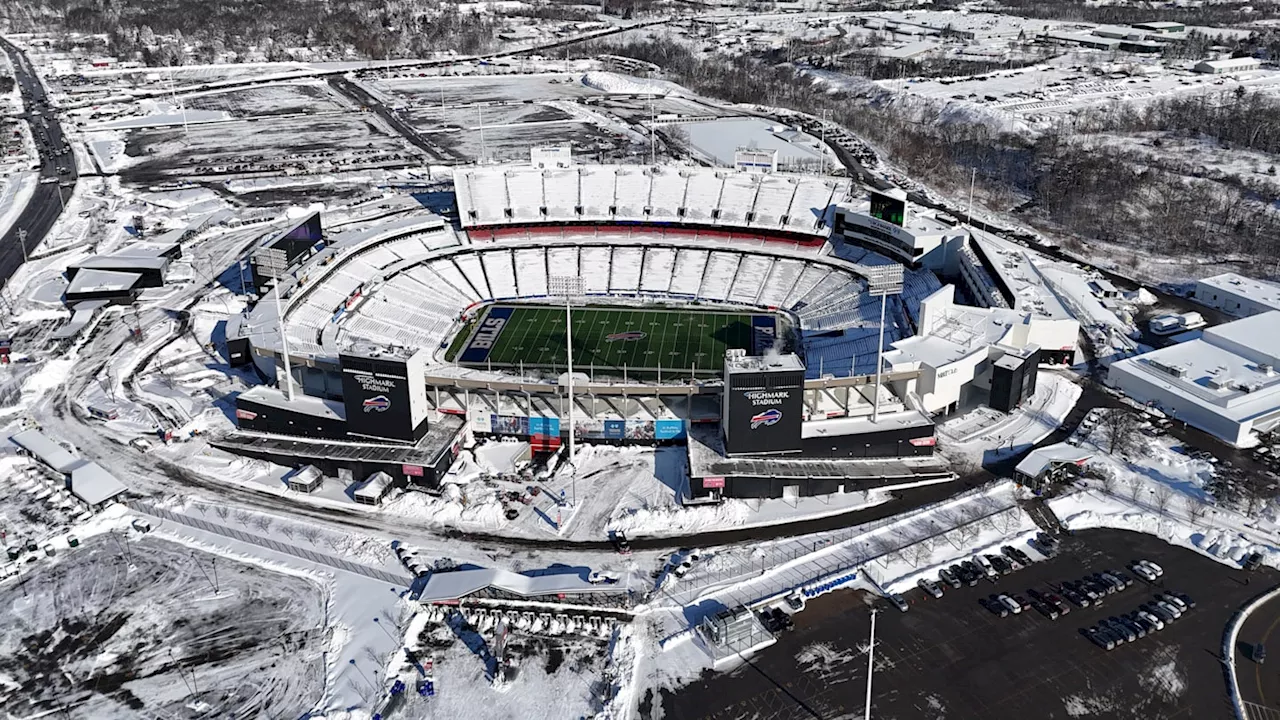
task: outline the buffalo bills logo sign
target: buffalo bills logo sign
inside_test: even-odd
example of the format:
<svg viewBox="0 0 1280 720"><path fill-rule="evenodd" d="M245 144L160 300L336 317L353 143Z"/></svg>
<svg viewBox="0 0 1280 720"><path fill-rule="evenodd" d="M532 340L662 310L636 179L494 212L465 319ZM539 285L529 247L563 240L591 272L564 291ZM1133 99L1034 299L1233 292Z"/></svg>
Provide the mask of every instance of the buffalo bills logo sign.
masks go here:
<svg viewBox="0 0 1280 720"><path fill-rule="evenodd" d="M772 408L755 415L751 418L750 426L753 430L763 426L772 426L779 422L782 418L783 414L780 409Z"/></svg>
<svg viewBox="0 0 1280 720"><path fill-rule="evenodd" d="M647 336L646 333L637 331L630 331L626 332L614 333L605 337L605 342L632 341L637 341L643 339Z"/></svg>
<svg viewBox="0 0 1280 720"><path fill-rule="evenodd" d="M391 406L391 402L384 394L363 400L363 410L365 413L374 412L384 412Z"/></svg>

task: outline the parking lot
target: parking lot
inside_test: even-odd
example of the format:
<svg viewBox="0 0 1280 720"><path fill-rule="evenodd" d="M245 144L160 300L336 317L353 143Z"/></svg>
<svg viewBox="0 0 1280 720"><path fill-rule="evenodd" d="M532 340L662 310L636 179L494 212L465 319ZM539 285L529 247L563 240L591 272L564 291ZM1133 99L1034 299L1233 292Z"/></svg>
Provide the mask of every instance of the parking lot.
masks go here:
<svg viewBox="0 0 1280 720"><path fill-rule="evenodd" d="M863 712L869 602L886 608L878 617L873 716L882 719L939 718L1228 718L1230 709L1220 655L1224 628L1236 608L1280 580L1280 574L1270 568L1247 574L1146 535L1110 530L1093 530L1065 539L1061 554L998 580L947 591L942 599L927 598L917 589L907 594L911 610L903 614L862 593L837 592L812 601L795 619L796 629L735 673L711 677L663 697L665 718L758 719L828 718ZM1162 631L1106 652L1080 635L1080 629L1106 617L1132 611L1162 589L1137 578L1130 588L1052 622L1033 610L1002 619L979 606L978 599L996 592L1026 593L1029 588L1057 590L1057 583L1102 570L1124 568L1135 558L1148 558L1164 567L1164 587L1190 594L1198 605Z"/></svg>

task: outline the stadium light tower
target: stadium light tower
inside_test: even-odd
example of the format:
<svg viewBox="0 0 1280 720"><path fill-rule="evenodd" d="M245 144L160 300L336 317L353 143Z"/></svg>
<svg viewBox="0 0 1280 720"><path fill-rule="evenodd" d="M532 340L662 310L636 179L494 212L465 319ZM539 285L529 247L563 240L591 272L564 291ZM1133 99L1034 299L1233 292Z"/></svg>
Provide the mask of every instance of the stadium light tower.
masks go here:
<svg viewBox="0 0 1280 720"><path fill-rule="evenodd" d="M584 292L581 276L553 275L548 277L548 292L552 297L564 297L566 313L565 317L566 341L568 412L568 457L570 465L573 502L576 506L576 469L574 456L575 440L573 382L574 384L571 325L571 309L573 298L582 296Z"/></svg>
<svg viewBox="0 0 1280 720"><path fill-rule="evenodd" d="M879 333L879 339L877 348L876 381L873 402L873 423L878 421L880 393L882 382L884 332L887 296L901 294L903 290L903 265L896 264L870 267L864 266L862 269L868 280L868 291L871 296L877 296L881 299Z"/></svg>
<svg viewBox="0 0 1280 720"><path fill-rule="evenodd" d="M872 684L875 638L875 622L877 611L874 607L870 613L870 635L867 653L868 655L868 671L866 687L866 696L864 716L864 720L870 720L871 716L872 690Z"/></svg>

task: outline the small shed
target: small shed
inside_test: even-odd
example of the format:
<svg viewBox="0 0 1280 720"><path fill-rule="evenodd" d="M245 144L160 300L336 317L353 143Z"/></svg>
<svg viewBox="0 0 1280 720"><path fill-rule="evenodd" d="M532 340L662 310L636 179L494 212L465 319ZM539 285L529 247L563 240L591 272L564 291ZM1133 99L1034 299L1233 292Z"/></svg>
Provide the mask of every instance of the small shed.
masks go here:
<svg viewBox="0 0 1280 720"><path fill-rule="evenodd" d="M1092 453L1064 442L1039 448L1034 450L1015 467L1015 477L1021 483L1030 487L1040 487L1048 483L1063 479L1067 473L1082 465L1092 457Z"/></svg>
<svg viewBox="0 0 1280 720"><path fill-rule="evenodd" d="M297 492L310 493L320 488L323 483L323 473L313 465L306 465L287 476L287 484L289 489Z"/></svg>
<svg viewBox="0 0 1280 720"><path fill-rule="evenodd" d="M359 504L370 505L379 505L388 493L393 489L394 479L387 473L380 471L370 476L357 487L353 494L355 502Z"/></svg>
<svg viewBox="0 0 1280 720"><path fill-rule="evenodd" d="M103 507L127 490L126 486L96 462L80 460L67 471L67 488L77 499L94 509Z"/></svg>

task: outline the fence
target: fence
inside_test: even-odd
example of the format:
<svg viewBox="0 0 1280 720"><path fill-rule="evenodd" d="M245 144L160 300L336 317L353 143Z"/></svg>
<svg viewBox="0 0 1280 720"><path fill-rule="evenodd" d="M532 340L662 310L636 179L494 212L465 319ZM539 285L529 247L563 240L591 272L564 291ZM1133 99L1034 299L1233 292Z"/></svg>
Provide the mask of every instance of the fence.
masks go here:
<svg viewBox="0 0 1280 720"><path fill-rule="evenodd" d="M350 573L407 588L413 582L410 578L329 555L309 550L224 526L219 524L173 512L139 501L131 501L126 504L133 510L155 517L258 546L270 550Z"/></svg>
<svg viewBox="0 0 1280 720"><path fill-rule="evenodd" d="M687 604L703 595L705 591L759 577L824 549L850 544L857 538L867 539L858 549L848 548L844 557L832 558L837 562L827 563L815 558L813 562L822 568L803 584L852 571L861 565L899 553L911 546L941 538L986 522L995 522L996 517L1017 507L1016 501L990 496L992 486L988 485L964 492L941 501L922 506L911 511L835 532L799 538L775 544L760 558L715 571L699 574L692 583L684 583L667 595L681 604ZM928 515L946 507L955 507L956 521L948 526L940 526L934 518L924 519ZM882 537L872 544L870 537L891 526L901 526L897 537ZM967 503L976 504L977 513L965 512ZM907 533L906 529L917 525L925 532Z"/></svg>

